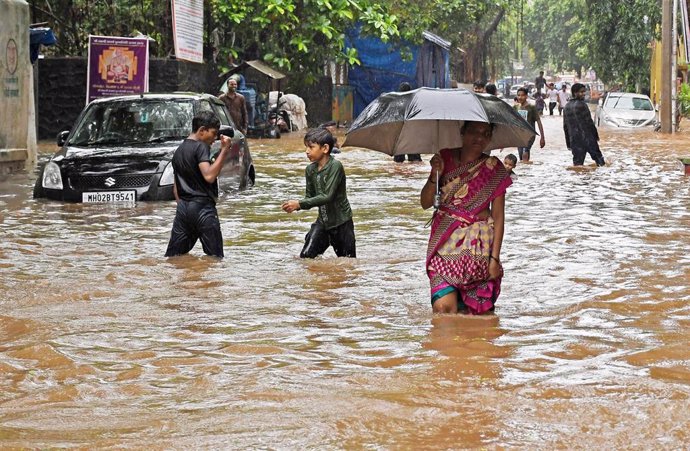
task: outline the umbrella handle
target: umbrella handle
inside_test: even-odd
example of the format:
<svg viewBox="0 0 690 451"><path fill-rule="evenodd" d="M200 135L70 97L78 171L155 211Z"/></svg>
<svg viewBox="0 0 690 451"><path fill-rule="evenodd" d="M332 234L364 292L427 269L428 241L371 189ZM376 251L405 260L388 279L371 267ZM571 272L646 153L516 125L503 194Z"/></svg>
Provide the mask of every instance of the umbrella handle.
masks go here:
<svg viewBox="0 0 690 451"><path fill-rule="evenodd" d="M436 178L436 189L433 203L433 207L437 210L438 210L441 204L441 199L439 183L439 172L437 169L436 173L437 177Z"/></svg>

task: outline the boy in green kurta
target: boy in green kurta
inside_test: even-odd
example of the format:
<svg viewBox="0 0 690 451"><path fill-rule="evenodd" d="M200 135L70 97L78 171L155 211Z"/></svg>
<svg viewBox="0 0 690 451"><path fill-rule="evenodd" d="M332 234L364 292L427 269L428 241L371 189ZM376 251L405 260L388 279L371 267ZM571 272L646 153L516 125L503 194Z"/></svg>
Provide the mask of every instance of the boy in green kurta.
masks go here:
<svg viewBox="0 0 690 451"><path fill-rule="evenodd" d="M282 209L289 213L298 210L318 207L318 217L305 238L305 244L300 254L300 258L314 258L322 254L332 245L337 257L356 257L355 235L351 209L346 193L346 177L342 164L337 160L331 157L330 153L334 146L335 139L327 129L319 128L308 131L304 139L308 159L312 162L305 170L306 182L306 191L305 198L298 200L288 200L282 204Z"/></svg>

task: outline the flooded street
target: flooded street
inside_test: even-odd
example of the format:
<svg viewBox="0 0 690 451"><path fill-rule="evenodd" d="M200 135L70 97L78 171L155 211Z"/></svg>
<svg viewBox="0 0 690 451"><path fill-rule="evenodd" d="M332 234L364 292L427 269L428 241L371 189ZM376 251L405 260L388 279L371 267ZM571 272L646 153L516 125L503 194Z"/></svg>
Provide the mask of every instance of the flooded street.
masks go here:
<svg viewBox="0 0 690 451"><path fill-rule="evenodd" d="M563 138L561 118L546 116L546 149L533 149L533 164L517 164L518 181L509 189L506 204L506 233L502 253L505 275L495 317L432 316L424 262L430 213L419 208L419 192L427 179L429 154L422 164L395 164L389 156L372 151L346 148L337 156L346 169L357 240L357 259L337 259L331 248L323 258L307 261L297 258L316 210L286 214L279 209L283 200L303 197L306 159L300 135L250 142L257 174L257 186L245 191L225 193L218 206L225 242L224 261L204 257L199 243L189 256L163 259L175 211L174 202L139 203L134 206L63 203L31 199L34 173L6 177L0 184L0 448L321 449L681 449L690 442L690 177L684 176L677 157L690 156L690 135L663 136L648 130L602 132L601 148L610 165L574 170ZM516 148L493 153L501 158Z"/></svg>

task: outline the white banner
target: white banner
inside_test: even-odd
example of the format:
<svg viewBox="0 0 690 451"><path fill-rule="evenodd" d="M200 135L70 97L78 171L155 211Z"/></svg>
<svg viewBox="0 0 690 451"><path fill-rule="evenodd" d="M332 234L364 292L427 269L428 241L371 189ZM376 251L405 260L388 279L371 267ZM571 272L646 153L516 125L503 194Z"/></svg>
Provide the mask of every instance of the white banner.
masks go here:
<svg viewBox="0 0 690 451"><path fill-rule="evenodd" d="M203 0L172 0L173 31L173 35L176 58L198 63L203 63L203 11L204 5Z"/></svg>

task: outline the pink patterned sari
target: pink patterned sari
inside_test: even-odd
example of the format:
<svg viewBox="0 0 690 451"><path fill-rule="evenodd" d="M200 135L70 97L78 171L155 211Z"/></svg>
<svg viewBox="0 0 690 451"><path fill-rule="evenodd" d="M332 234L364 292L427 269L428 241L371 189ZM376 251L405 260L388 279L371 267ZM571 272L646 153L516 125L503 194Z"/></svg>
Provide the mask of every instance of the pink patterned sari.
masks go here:
<svg viewBox="0 0 690 451"><path fill-rule="evenodd" d="M432 304L437 299L453 291L457 291L459 309L464 304L471 314L480 314L492 309L499 295L501 279L488 280L489 258L493 242L494 230L492 217L482 220L477 216L490 206L491 201L504 194L513 181L498 158L484 155L472 162L460 165L455 162L452 149L444 149L439 153L444 162L444 171L440 178L441 194L441 206L433 218L427 252L426 265L431 287Z"/></svg>

